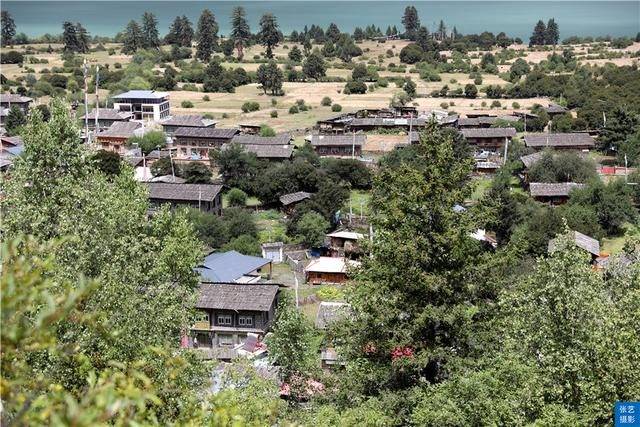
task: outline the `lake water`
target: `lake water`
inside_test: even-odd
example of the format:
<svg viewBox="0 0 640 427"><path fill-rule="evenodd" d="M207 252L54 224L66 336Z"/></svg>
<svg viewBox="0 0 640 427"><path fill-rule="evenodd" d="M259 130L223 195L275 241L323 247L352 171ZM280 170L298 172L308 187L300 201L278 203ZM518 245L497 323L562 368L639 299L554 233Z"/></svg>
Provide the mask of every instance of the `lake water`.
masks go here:
<svg viewBox="0 0 640 427"><path fill-rule="evenodd" d="M286 35L293 30L300 30L306 25L316 24L325 27L333 21L341 30L352 32L355 27L374 24L384 31L388 25L395 25L401 30L401 16L406 5L416 5L422 22L432 31L442 18L450 30L455 25L460 33L498 32L505 31L510 37L520 37L526 41L538 19L548 20L553 17L560 26L561 38L573 35L584 36L635 36L640 30L640 1L431 1L413 2L391 1L173 1L2 1L2 9L10 12L16 22L18 32L23 32L30 36L61 33L62 22L66 20L82 23L92 35L112 36L123 30L129 20L139 19L144 11L150 11L158 17L160 34L165 35L174 16L186 14L195 26L201 10L207 7L213 11L220 26L220 34L228 34L231 11L234 7L240 5L246 9L252 31L256 31L258 21L263 13L271 11L277 18L281 29Z"/></svg>

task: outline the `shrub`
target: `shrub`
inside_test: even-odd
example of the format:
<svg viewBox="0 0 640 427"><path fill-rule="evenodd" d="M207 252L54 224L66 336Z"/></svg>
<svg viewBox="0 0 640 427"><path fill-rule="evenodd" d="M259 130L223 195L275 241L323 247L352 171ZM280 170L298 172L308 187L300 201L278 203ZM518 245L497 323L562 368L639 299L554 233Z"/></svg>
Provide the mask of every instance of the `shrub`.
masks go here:
<svg viewBox="0 0 640 427"><path fill-rule="evenodd" d="M366 84L360 81L349 81L345 86L343 93L348 94L362 94L366 93L367 89L367 88Z"/></svg>
<svg viewBox="0 0 640 427"><path fill-rule="evenodd" d="M299 109L297 105L294 105L290 107L288 111L290 115L291 114L295 114L299 113Z"/></svg>
<svg viewBox="0 0 640 427"><path fill-rule="evenodd" d="M321 300L326 301L335 301L341 299L343 296L343 292L339 289L335 287L331 286L325 286L318 290L317 295Z"/></svg>
<svg viewBox="0 0 640 427"><path fill-rule="evenodd" d="M332 102L331 98L327 96L326 96L322 99L321 104L323 106L331 106Z"/></svg>
<svg viewBox="0 0 640 427"><path fill-rule="evenodd" d="M260 106L257 102L253 101L250 101L246 102L242 105L241 110L245 113L256 111L260 110Z"/></svg>
<svg viewBox="0 0 640 427"><path fill-rule="evenodd" d="M494 100L491 104L490 108L497 108L501 107L501 105L500 101L496 100Z"/></svg>
<svg viewBox="0 0 640 427"><path fill-rule="evenodd" d="M24 56L20 53L16 51L10 51L1 55L0 56L0 63L5 64L19 64L23 63L24 59Z"/></svg>
<svg viewBox="0 0 640 427"><path fill-rule="evenodd" d="M513 102L512 104L512 108L517 109L521 108L520 107L520 104L517 102Z"/></svg>
<svg viewBox="0 0 640 427"><path fill-rule="evenodd" d="M245 192L240 189L236 188L232 188L227 194L227 199L230 206L237 207L244 207L246 204L248 196Z"/></svg>
<svg viewBox="0 0 640 427"><path fill-rule="evenodd" d="M441 108L444 109L448 109L449 105L447 102L442 102L440 105Z"/></svg>
<svg viewBox="0 0 640 427"><path fill-rule="evenodd" d="M114 63L114 68L119 69L120 69L122 68L122 64L118 62Z"/></svg>
<svg viewBox="0 0 640 427"><path fill-rule="evenodd" d="M210 101L210 99L209 95L204 95L202 99L204 100L202 101Z"/></svg>
<svg viewBox="0 0 640 427"><path fill-rule="evenodd" d="M332 111L334 112L338 112L342 111L342 106L339 104L333 104L331 108Z"/></svg>
<svg viewBox="0 0 640 427"><path fill-rule="evenodd" d="M422 48L416 44L409 44L403 48L400 52L400 58L401 62L409 64L414 64L422 60L423 56L424 56L424 52Z"/></svg>
<svg viewBox="0 0 640 427"><path fill-rule="evenodd" d="M194 106L192 102L188 100L183 100L181 103L181 107L184 108L193 108L193 106Z"/></svg>
<svg viewBox="0 0 640 427"><path fill-rule="evenodd" d="M477 85L481 85L483 81L481 77L476 77L474 80L474 84Z"/></svg>
<svg viewBox="0 0 640 427"><path fill-rule="evenodd" d="M276 106L278 101L276 100L278 99L272 98L271 101L271 105L275 107Z"/></svg>
<svg viewBox="0 0 640 427"><path fill-rule="evenodd" d="M222 116L223 119L225 119L229 118L229 115L227 113L223 113Z"/></svg>
<svg viewBox="0 0 640 427"><path fill-rule="evenodd" d="M276 132L269 126L265 124L262 124L260 128L260 136L265 137L272 137L276 135Z"/></svg>
<svg viewBox="0 0 640 427"><path fill-rule="evenodd" d="M272 118L276 118L278 117L278 113L277 110L272 110L270 113L270 117Z"/></svg>

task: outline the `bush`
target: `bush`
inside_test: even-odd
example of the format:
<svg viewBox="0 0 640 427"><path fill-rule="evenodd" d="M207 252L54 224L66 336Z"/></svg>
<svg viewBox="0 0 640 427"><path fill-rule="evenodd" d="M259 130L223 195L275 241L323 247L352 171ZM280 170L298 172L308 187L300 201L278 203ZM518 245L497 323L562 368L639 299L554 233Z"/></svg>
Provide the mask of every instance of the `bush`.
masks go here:
<svg viewBox="0 0 640 427"><path fill-rule="evenodd" d="M260 109L260 105L257 102L253 101L248 101L243 104L241 108L244 113L253 112L253 111L257 111Z"/></svg>
<svg viewBox="0 0 640 427"><path fill-rule="evenodd" d="M517 109L519 109L521 107L519 103L517 102L513 102L512 104L512 108Z"/></svg>
<svg viewBox="0 0 640 427"><path fill-rule="evenodd" d="M474 84L478 86L479 85L481 85L483 81L481 77L476 77L474 80Z"/></svg>
<svg viewBox="0 0 640 427"><path fill-rule="evenodd" d="M327 96L322 99L321 104L323 106L331 106L332 102L331 98Z"/></svg>
<svg viewBox="0 0 640 427"><path fill-rule="evenodd" d="M188 100L183 100L181 103L181 107L184 108L193 108L193 106L194 106L192 102Z"/></svg>
<svg viewBox="0 0 640 427"><path fill-rule="evenodd" d="M24 59L24 56L20 53L16 51L10 51L8 52L0 55L0 63L5 64L19 64L23 63Z"/></svg>
<svg viewBox="0 0 640 427"><path fill-rule="evenodd" d="M441 108L444 109L448 109L449 105L447 102L442 102L440 105Z"/></svg>
<svg viewBox="0 0 640 427"><path fill-rule="evenodd" d="M501 105L500 101L496 100L494 100L491 104L490 108L500 108L501 106Z"/></svg>
<svg viewBox="0 0 640 427"><path fill-rule="evenodd" d="M209 95L204 95L202 99L204 101L210 101L210 99Z"/></svg>
<svg viewBox="0 0 640 427"><path fill-rule="evenodd" d="M424 52L422 48L416 44L409 44L403 48L400 52L400 58L401 62L409 64L414 64L422 60L423 56L424 56Z"/></svg>
<svg viewBox="0 0 640 427"><path fill-rule="evenodd" d="M295 114L299 113L299 109L297 105L294 105L290 107L288 111L290 115L291 114Z"/></svg>
<svg viewBox="0 0 640 427"><path fill-rule="evenodd" d="M367 88L366 84L360 81L349 81L345 86L343 93L348 94L362 94L366 93L367 89Z"/></svg>
<svg viewBox="0 0 640 427"><path fill-rule="evenodd" d="M333 104L331 108L332 111L334 112L338 112L342 111L342 106L339 104Z"/></svg>
<svg viewBox="0 0 640 427"><path fill-rule="evenodd" d="M270 113L270 117L273 118L277 118L278 116L278 111L276 110L272 110Z"/></svg>
<svg viewBox="0 0 640 427"><path fill-rule="evenodd" d="M334 301L342 299L344 293L339 289L335 287L331 286L325 286L318 290L317 295L321 300L326 301Z"/></svg>
<svg viewBox="0 0 640 427"><path fill-rule="evenodd" d="M265 124L262 124L260 128L260 136L265 137L272 137L276 135L276 132L269 126Z"/></svg>
<svg viewBox="0 0 640 427"><path fill-rule="evenodd" d="M227 194L227 199L230 206L237 207L244 207L246 204L248 196L245 192L240 189L236 188L232 188Z"/></svg>

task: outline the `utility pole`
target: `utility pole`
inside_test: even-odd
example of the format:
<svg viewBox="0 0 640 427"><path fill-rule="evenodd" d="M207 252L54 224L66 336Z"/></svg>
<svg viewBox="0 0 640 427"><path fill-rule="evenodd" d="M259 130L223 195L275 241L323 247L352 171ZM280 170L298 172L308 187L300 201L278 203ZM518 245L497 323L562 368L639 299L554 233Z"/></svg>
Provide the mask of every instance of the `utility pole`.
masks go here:
<svg viewBox="0 0 640 427"><path fill-rule="evenodd" d="M88 73L88 67L86 57L83 63L83 69L84 91L85 117L85 134L86 142L91 143L88 130L88 85L87 81Z"/></svg>
<svg viewBox="0 0 640 427"><path fill-rule="evenodd" d="M98 116L99 114L99 95L98 91L99 85L99 66L97 66L96 69L96 77L95 92L96 106L94 110L95 112L95 120L94 135L97 134L99 126Z"/></svg>
<svg viewBox="0 0 640 427"><path fill-rule="evenodd" d="M175 171L173 162L172 157L171 149L169 149L169 154L171 167L173 180L175 183Z"/></svg>
<svg viewBox="0 0 640 427"><path fill-rule="evenodd" d="M356 158L355 157L355 128L352 132L352 159Z"/></svg>

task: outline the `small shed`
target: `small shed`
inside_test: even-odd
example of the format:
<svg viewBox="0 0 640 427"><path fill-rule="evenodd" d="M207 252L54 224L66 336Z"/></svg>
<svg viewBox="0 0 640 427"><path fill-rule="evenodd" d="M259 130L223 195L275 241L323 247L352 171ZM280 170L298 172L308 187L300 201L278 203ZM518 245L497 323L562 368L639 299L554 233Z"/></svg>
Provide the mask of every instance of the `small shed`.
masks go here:
<svg viewBox="0 0 640 427"><path fill-rule="evenodd" d="M344 283L348 278L348 268L360 266L360 262L347 260L343 258L329 257L320 257L311 261L305 268L305 278L308 283L315 284L332 283L337 284Z"/></svg>
<svg viewBox="0 0 640 427"><path fill-rule="evenodd" d="M575 189L579 189L584 187L584 184L568 182L570 183L531 183L529 188L531 197L538 201L551 204L552 205L557 205L565 203L568 199L571 191Z"/></svg>
<svg viewBox="0 0 640 427"><path fill-rule="evenodd" d="M261 245L262 253L262 257L270 260L274 263L280 263L284 261L284 252L283 254L284 242L274 242L272 243L265 243Z"/></svg>
<svg viewBox="0 0 640 427"><path fill-rule="evenodd" d="M302 191L298 192L282 195L279 199L282 205L285 212L291 212L295 207L299 203L307 199L311 198L313 194L307 192Z"/></svg>

